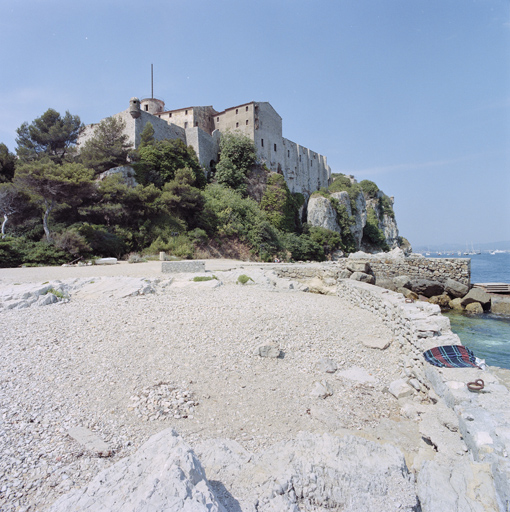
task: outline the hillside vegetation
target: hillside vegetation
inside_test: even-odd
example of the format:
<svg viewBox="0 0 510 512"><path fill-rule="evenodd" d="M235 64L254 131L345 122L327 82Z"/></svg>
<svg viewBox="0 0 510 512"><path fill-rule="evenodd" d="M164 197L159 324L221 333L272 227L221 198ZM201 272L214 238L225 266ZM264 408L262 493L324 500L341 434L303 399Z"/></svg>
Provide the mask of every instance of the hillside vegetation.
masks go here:
<svg viewBox="0 0 510 512"><path fill-rule="evenodd" d="M132 254L149 257L163 251L177 258L233 257L266 261L323 260L339 249L348 252L356 248L345 229L340 233L306 223L305 197L290 192L282 175L273 173L257 163L255 147L249 138L233 133L224 134L221 139L219 162L209 176L201 167L193 148L178 140L155 141L153 128L148 124L142 135L141 145L136 151L129 148L122 123L114 118L106 119L97 126L94 136L77 150L76 143L83 127L78 116L67 113L63 116L51 109L30 124L25 123L18 129L16 156L0 143L0 212L3 218L0 246L0 267L26 265L53 265L110 256L141 261ZM361 190L368 195L375 193L371 182L352 183L347 177L337 176L329 189L319 192L327 196L338 190L346 190L355 209L355 197ZM111 167L132 166L135 175L129 181L123 173L109 173ZM341 205L337 205L339 222L346 228L351 221ZM263 181L263 193L251 194L253 177ZM392 209L379 198L383 208Z"/></svg>

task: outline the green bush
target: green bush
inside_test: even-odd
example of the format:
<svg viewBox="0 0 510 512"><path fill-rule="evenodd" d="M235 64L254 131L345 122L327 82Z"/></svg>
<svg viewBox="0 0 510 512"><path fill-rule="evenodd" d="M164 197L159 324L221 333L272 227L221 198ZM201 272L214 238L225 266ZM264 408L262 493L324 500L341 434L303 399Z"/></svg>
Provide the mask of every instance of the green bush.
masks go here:
<svg viewBox="0 0 510 512"><path fill-rule="evenodd" d="M186 234L178 234L180 235L171 237L166 241L162 237L158 237L148 248L144 250L144 253L152 254L162 252L160 251L167 252L170 256L174 256L181 259L192 259L194 252L194 246Z"/></svg>
<svg viewBox="0 0 510 512"><path fill-rule="evenodd" d="M94 254L98 254L104 257L119 257L127 252L127 246L126 241L129 237L124 233L117 234L114 230L119 230L114 227L110 227L110 231L106 226L100 225L95 225L87 223L84 223L76 228L77 232L82 235Z"/></svg>
<svg viewBox="0 0 510 512"><path fill-rule="evenodd" d="M49 288L51 289L47 290L46 294L50 293L54 295L58 298L60 299L64 299L65 297L65 295L60 291L53 288Z"/></svg>
<svg viewBox="0 0 510 512"><path fill-rule="evenodd" d="M217 280L217 277L213 275L214 276L196 276L191 280L194 282L203 282L213 280Z"/></svg>
<svg viewBox="0 0 510 512"><path fill-rule="evenodd" d="M23 262L23 239L7 237L0 240L0 268L11 268L20 266Z"/></svg>
<svg viewBox="0 0 510 512"><path fill-rule="evenodd" d="M377 185L373 182L369 180L362 180L359 184L364 194L369 198L376 198L379 191L379 189Z"/></svg>
<svg viewBox="0 0 510 512"><path fill-rule="evenodd" d="M383 231L379 228L379 224L377 216L373 208L367 208L367 219L366 224L363 230L363 238L370 243L381 248L384 252L389 250Z"/></svg>
<svg viewBox="0 0 510 512"><path fill-rule="evenodd" d="M383 213L389 216L394 219L395 217L394 211L389 197L385 195L382 195L379 200L379 204L381 209Z"/></svg>
<svg viewBox="0 0 510 512"><path fill-rule="evenodd" d="M242 285L244 285L250 281L254 282L254 280L250 277L244 274L243 274L239 276L238 277L237 282L241 284Z"/></svg>
<svg viewBox="0 0 510 512"><path fill-rule="evenodd" d="M28 266L55 266L60 265L69 261L69 255L64 251L53 245L48 244L45 240L38 242L29 242L24 245L23 265Z"/></svg>
<svg viewBox="0 0 510 512"><path fill-rule="evenodd" d="M306 260L323 261L325 260L325 256L323 247L312 239L308 234L297 235L296 233L287 233L283 235L284 249L289 253L292 260Z"/></svg>
<svg viewBox="0 0 510 512"><path fill-rule="evenodd" d="M260 208L265 212L270 223L278 229L284 231L291 232L296 230L296 221L299 199L294 199L290 192L283 176L276 173L271 173L267 181L267 185L260 203Z"/></svg>

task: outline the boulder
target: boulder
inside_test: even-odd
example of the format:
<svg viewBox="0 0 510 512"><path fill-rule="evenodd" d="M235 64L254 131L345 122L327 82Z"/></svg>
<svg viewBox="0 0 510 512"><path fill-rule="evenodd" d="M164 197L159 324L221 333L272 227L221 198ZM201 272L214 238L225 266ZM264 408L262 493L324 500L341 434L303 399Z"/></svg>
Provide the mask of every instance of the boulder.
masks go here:
<svg viewBox="0 0 510 512"><path fill-rule="evenodd" d="M491 299L491 295L479 288L472 288L467 295L463 297L461 302L464 307L474 302L477 302L481 304L484 310L490 309Z"/></svg>
<svg viewBox="0 0 510 512"><path fill-rule="evenodd" d="M462 305L462 299L460 298L455 298L449 302L449 307L454 310L459 311L463 311L464 309L464 307Z"/></svg>
<svg viewBox="0 0 510 512"><path fill-rule="evenodd" d="M393 282L394 282L397 288L406 288L411 289L412 283L411 285L411 280L408 276L402 275L403 276L398 276L393 278Z"/></svg>
<svg viewBox="0 0 510 512"><path fill-rule="evenodd" d="M387 289L393 291L397 291L397 287L394 282L393 279L384 277L376 276L376 280L375 285L379 287Z"/></svg>
<svg viewBox="0 0 510 512"><path fill-rule="evenodd" d="M408 299L415 301L419 299L419 298L418 294L407 288L397 288L397 292L398 292L404 295L405 298Z"/></svg>
<svg viewBox="0 0 510 512"><path fill-rule="evenodd" d="M369 273L371 270L370 264L368 262L352 260L347 260L346 267L348 271L355 272Z"/></svg>
<svg viewBox="0 0 510 512"><path fill-rule="evenodd" d="M465 310L467 313L476 314L480 314L484 312L483 308L481 304L477 302L473 302L466 305Z"/></svg>
<svg viewBox="0 0 510 512"><path fill-rule="evenodd" d="M375 277L372 275L361 272L353 272L353 274L349 278L357 281L364 282L370 284L375 284Z"/></svg>
<svg viewBox="0 0 510 512"><path fill-rule="evenodd" d="M349 279L353 272L350 271L346 269L347 270L342 270L338 275L338 279Z"/></svg>
<svg viewBox="0 0 510 512"><path fill-rule="evenodd" d="M166 429L150 438L136 453L121 460L100 473L84 488L74 490L60 498L49 508L49 512L97 512L101 511L118 512L128 512L156 510L198 512L225 512L224 507L219 503L206 478L204 470L192 450L173 429Z"/></svg>
<svg viewBox="0 0 510 512"><path fill-rule="evenodd" d="M506 296L499 296L493 295L491 298L491 312L495 314L510 315L510 297Z"/></svg>
<svg viewBox="0 0 510 512"><path fill-rule="evenodd" d="M469 292L469 286L466 285L450 278L449 277L445 283L445 290L452 298L456 298L463 297Z"/></svg>
<svg viewBox="0 0 510 512"><path fill-rule="evenodd" d="M444 286L439 282L426 279L411 280L411 290L420 295L422 295L428 298L433 296L442 294L444 290Z"/></svg>
<svg viewBox="0 0 510 512"><path fill-rule="evenodd" d="M111 257L107 258L99 258L94 261L95 265L113 265L117 264L117 258Z"/></svg>
<svg viewBox="0 0 510 512"><path fill-rule="evenodd" d="M445 309L450 307L451 298L450 297L447 293L443 293L443 294L430 297L428 301L428 302L439 305L442 309Z"/></svg>

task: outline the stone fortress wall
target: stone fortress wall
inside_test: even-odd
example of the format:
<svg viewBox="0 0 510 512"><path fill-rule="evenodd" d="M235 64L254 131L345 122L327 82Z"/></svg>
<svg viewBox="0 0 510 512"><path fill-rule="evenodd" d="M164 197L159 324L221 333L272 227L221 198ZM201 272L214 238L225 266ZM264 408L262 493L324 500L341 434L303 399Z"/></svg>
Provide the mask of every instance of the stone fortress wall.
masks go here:
<svg viewBox="0 0 510 512"><path fill-rule="evenodd" d="M133 98L128 109L113 116L125 121L126 127L125 132L135 149L140 143L140 136L146 124L150 121L154 128L156 139L180 139L195 149L201 165L208 171L218 162L220 133L229 131L242 133L254 141L259 162L266 165L272 172L278 172L284 176L291 192L303 193L307 197L317 190L330 184L331 172L326 157L282 137L282 119L268 102L251 102L218 112L211 106L198 106L166 111L164 101L154 98L140 100ZM95 125L88 125L80 137L78 146L94 135Z"/></svg>

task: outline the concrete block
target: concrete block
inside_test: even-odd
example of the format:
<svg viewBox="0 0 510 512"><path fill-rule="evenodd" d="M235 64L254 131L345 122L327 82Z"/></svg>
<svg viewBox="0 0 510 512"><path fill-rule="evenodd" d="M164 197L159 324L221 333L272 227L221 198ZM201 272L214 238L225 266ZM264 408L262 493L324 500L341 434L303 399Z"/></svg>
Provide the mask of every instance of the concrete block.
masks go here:
<svg viewBox="0 0 510 512"><path fill-rule="evenodd" d="M205 262L196 260L185 260L181 261L163 261L161 269L163 273L194 273L205 272Z"/></svg>

